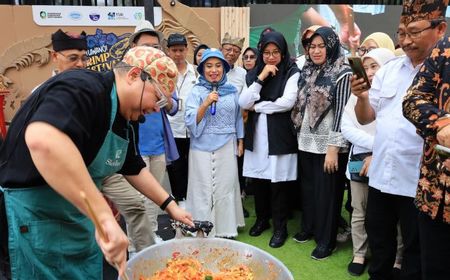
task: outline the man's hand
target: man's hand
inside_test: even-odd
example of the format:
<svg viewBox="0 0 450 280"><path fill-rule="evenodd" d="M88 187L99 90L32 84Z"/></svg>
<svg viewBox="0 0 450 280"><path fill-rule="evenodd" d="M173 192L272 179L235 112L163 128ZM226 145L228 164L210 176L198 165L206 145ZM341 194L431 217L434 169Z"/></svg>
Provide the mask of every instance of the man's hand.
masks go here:
<svg viewBox="0 0 450 280"><path fill-rule="evenodd" d="M448 126L444 126L441 130L440 129L436 136L439 144L446 147L450 147L450 125L446 125Z"/></svg>
<svg viewBox="0 0 450 280"><path fill-rule="evenodd" d="M97 229L95 235L97 242L103 253L106 259L111 265L116 267L119 271L119 275L123 275L125 273L126 265L126 257L128 245L128 238L117 223L112 215L107 217L100 222L103 231L107 240L103 240Z"/></svg>
<svg viewBox="0 0 450 280"><path fill-rule="evenodd" d="M360 41L361 31L356 23L354 23L353 30L353 34L350 34L350 23L344 23L346 24L341 24L339 37L342 44L347 46L351 49L355 50L359 47L360 43Z"/></svg>
<svg viewBox="0 0 450 280"><path fill-rule="evenodd" d="M367 99L368 97L368 91L369 87L363 78L357 79L359 78L355 75L353 75L351 81L351 90L353 94L359 98Z"/></svg>
<svg viewBox="0 0 450 280"><path fill-rule="evenodd" d="M244 153L244 143L242 139L239 139L238 142L238 157L241 157Z"/></svg>
<svg viewBox="0 0 450 280"><path fill-rule="evenodd" d="M195 227L192 216L191 214L176 204L175 201L171 201L173 202L170 202L166 209L167 213L171 216L171 218L185 224L190 226L191 227Z"/></svg>

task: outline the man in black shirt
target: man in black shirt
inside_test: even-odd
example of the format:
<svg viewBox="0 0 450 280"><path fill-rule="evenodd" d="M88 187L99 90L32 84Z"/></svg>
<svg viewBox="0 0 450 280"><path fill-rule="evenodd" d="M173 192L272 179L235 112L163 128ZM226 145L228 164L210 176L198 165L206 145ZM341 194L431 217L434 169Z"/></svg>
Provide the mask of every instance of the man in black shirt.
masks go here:
<svg viewBox="0 0 450 280"><path fill-rule="evenodd" d="M161 206L175 219L193 226L191 215L177 206L172 197L167 194L148 171L139 154L134 133L128 122L137 120L143 114L159 110L162 101L174 91L177 73L175 64L159 50L148 47L137 47L130 50L112 72L100 73L87 70L68 70L50 79L40 86L17 113L12 122L0 155L0 189L4 194L9 237L9 251L11 259L12 279L101 279L101 256L93 238L94 230L92 224L82 213L94 220L79 192L84 191L98 219L105 236L101 236L97 227L95 237L107 260L118 267L120 274L124 273L128 241L98 189L103 178L115 172L121 173L138 190Z"/></svg>

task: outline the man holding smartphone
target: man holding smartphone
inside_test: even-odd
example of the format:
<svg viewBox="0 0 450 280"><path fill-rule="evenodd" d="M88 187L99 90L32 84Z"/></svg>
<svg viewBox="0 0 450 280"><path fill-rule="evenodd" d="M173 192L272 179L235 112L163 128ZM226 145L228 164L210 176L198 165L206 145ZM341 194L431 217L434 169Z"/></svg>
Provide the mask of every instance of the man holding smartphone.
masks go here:
<svg viewBox="0 0 450 280"><path fill-rule="evenodd" d="M446 279L450 274L450 187L448 183L450 176L450 161L448 152L450 145L450 108L448 104L450 90L449 86L450 76L450 57L448 53L450 46L450 38L446 37L433 49L432 54L425 62L421 70L414 80L413 84L403 102L403 111L406 118L416 126L418 134L425 140L424 151L420 173L420 177L415 202L416 206L419 210L419 217L418 221L419 227L423 272L427 279Z"/></svg>
<svg viewBox="0 0 450 280"><path fill-rule="evenodd" d="M419 166L422 153L423 140L416 134L416 128L403 117L401 105L406 92L422 65L424 61L438 41L444 35L447 26L444 17L448 1L436 0L405 0L397 34L398 41L406 55L390 61L376 73L369 91L363 79L358 79L354 76L352 83L352 91L358 98L355 110L358 120L362 125L377 119L377 124L373 150L373 157L369 173L369 190L366 219L366 228L372 256L369 271L370 279L391 279L396 249L396 225L400 222L404 248L401 277L405 279L421 279L420 251L417 220L418 212L414 205L414 199L419 178Z"/></svg>

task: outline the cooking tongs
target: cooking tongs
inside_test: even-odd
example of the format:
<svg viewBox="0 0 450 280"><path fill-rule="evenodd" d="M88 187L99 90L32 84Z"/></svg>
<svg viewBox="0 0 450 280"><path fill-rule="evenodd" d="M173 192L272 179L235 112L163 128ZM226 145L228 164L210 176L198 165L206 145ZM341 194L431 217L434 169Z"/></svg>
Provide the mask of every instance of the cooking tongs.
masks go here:
<svg viewBox="0 0 450 280"><path fill-rule="evenodd" d="M176 238L180 238L180 237L188 235L188 233L192 234L196 232L197 232L197 237L206 237L211 231L214 226L212 222L208 221L201 221L195 220L193 221L194 225L194 227L189 226L183 223L171 219L171 224L173 229L174 228L176 232Z"/></svg>

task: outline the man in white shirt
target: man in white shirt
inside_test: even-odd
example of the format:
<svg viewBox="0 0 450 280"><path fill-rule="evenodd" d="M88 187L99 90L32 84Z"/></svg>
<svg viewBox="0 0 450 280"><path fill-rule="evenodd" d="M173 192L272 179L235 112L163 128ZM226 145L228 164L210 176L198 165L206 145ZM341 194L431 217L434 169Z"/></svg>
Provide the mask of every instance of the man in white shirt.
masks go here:
<svg viewBox="0 0 450 280"><path fill-rule="evenodd" d="M395 260L396 246L396 225L399 220L404 246L404 253L401 274L401 279L421 279L420 253L417 221L418 213L414 205L414 199L419 177L419 166L422 153L423 141L416 133L415 127L402 116L402 104L403 98L426 57L430 54L432 49L440 38L445 34L446 24L436 20L439 15L433 8L441 1L405 0L404 6L397 33L398 41L406 55L390 61L376 73L370 91L362 79L357 80L355 76L352 82L352 91L358 98L355 110L358 120L362 124L366 124L376 119L377 124L373 150L373 156L369 172L369 191L366 218L366 228L372 256L369 269L370 279L392 279L392 268Z"/></svg>
<svg viewBox="0 0 450 280"><path fill-rule="evenodd" d="M168 55L175 63L179 72L177 81L176 92L178 99L178 112L172 116L168 116L179 155L178 159L172 162L172 164L167 166L168 173L172 191L177 201L185 201L187 189L188 167L189 146L190 144L188 131L185 124L185 102L197 80L197 73L193 65L187 62L186 57L188 52L187 41L184 35L178 33L174 33L169 36L167 41Z"/></svg>

